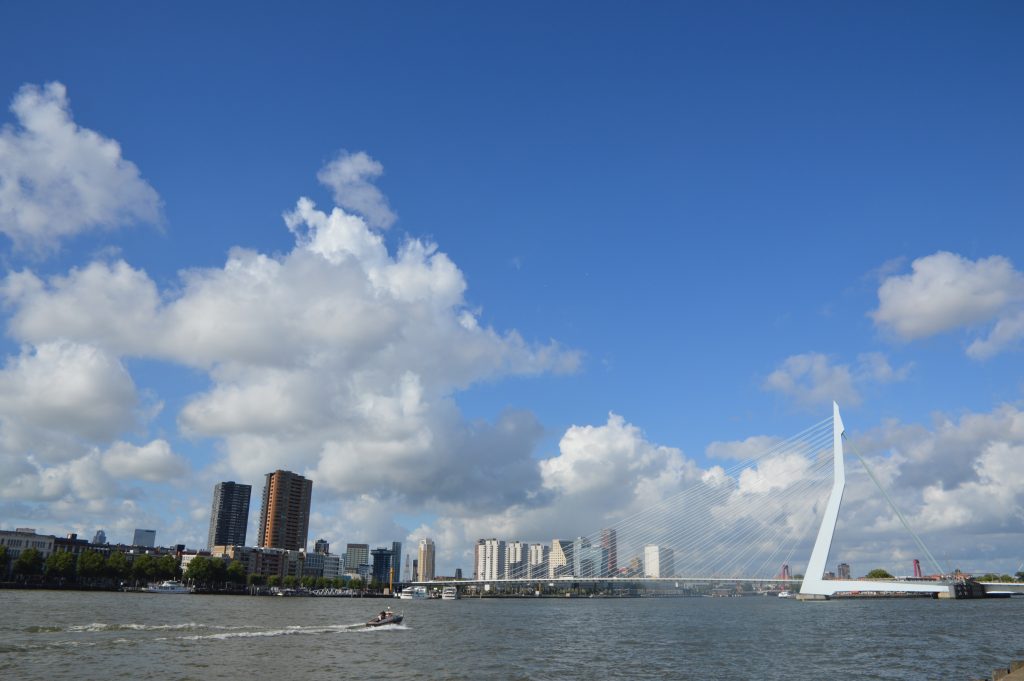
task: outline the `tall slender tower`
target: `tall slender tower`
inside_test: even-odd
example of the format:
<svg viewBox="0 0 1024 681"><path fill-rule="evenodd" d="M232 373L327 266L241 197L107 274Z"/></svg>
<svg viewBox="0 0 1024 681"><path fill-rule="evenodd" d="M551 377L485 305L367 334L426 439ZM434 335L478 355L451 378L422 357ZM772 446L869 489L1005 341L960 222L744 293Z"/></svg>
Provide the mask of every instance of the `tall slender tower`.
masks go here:
<svg viewBox="0 0 1024 681"><path fill-rule="evenodd" d="M435 547L431 538L425 538L420 540L419 544L418 559L418 581L430 581L434 579L435 575Z"/></svg>
<svg viewBox="0 0 1024 681"><path fill-rule="evenodd" d="M216 483L214 488L208 539L208 549L218 546L245 546L251 491L251 485L239 484L232 481Z"/></svg>
<svg viewBox="0 0 1024 681"><path fill-rule="evenodd" d="M278 470L266 475L266 481L263 493L259 531L258 546L294 550L306 549L308 537L308 527L312 489L312 481L290 471Z"/></svg>

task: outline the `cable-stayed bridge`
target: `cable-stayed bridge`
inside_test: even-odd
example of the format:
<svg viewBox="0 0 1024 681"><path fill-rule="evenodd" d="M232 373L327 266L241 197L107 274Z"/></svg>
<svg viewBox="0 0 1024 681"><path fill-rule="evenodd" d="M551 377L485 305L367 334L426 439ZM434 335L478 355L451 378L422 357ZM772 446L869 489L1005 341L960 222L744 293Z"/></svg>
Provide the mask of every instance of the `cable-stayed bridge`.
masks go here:
<svg viewBox="0 0 1024 681"><path fill-rule="evenodd" d="M613 584L627 582L688 584L692 583L746 582L800 586L800 597L814 599L852 592L937 594L942 597L962 595L963 589L953 578L881 580L851 579L849 574L825 573L846 486L845 430L838 406L834 404L832 416L752 457L713 467L679 492L615 520L588 535L553 540L550 546L482 539L475 551L476 578L459 584L511 585L536 582L554 585L585 582ZM916 545L915 551L927 561L929 570L940 576L947 574L913 530L862 457L854 450L857 459ZM1023 590L1024 584L999 584L999 590ZM790 566L804 566L805 575L798 575Z"/></svg>

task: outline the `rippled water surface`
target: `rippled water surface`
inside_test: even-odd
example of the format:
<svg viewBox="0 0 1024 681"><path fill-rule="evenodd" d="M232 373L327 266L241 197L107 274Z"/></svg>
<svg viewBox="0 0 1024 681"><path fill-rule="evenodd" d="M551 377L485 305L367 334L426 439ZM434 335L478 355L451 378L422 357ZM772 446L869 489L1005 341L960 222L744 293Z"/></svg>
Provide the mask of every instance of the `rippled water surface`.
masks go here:
<svg viewBox="0 0 1024 681"><path fill-rule="evenodd" d="M883 600L806 603L767 597L667 599L531 599L435 601L389 601L407 617L402 625L366 630L361 624L387 604L385 600L245 597L37 591L0 591L0 679L298 679L335 678L438 679L845 679L963 679L987 677L993 668L1024 657L1024 598L973 601Z"/></svg>

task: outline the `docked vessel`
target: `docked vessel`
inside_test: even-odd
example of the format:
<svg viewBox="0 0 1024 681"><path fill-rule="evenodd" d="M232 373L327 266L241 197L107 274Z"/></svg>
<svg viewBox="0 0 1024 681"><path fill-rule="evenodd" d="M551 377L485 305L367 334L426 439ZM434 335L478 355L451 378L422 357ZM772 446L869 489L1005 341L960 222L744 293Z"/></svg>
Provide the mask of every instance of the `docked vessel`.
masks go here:
<svg viewBox="0 0 1024 681"><path fill-rule="evenodd" d="M192 593L192 589L181 582L177 580L167 580L157 585L150 585L143 590L148 593L177 594L185 594Z"/></svg>
<svg viewBox="0 0 1024 681"><path fill-rule="evenodd" d="M441 600L456 600L460 598L459 593L457 588L453 586L447 586L442 589Z"/></svg>
<svg viewBox="0 0 1024 681"><path fill-rule="evenodd" d="M778 597L781 598L792 598L793 594L789 591L785 590L778 593Z"/></svg>
<svg viewBox="0 0 1024 681"><path fill-rule="evenodd" d="M400 599L404 599L408 600L413 599L426 599L428 595L426 587L420 586L409 586L402 590L399 594Z"/></svg>

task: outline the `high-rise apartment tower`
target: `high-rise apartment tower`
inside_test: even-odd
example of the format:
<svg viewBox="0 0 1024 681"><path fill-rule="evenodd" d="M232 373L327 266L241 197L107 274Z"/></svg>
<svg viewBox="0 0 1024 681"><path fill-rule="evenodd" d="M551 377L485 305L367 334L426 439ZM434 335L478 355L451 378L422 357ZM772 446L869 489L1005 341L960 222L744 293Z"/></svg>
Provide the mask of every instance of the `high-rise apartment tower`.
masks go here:
<svg viewBox="0 0 1024 681"><path fill-rule="evenodd" d="M435 547L431 538L425 538L420 540L419 544L417 564L418 570L418 581L430 581L434 579L435 575Z"/></svg>
<svg viewBox="0 0 1024 681"><path fill-rule="evenodd" d="M214 489L208 537L208 549L218 546L245 546L252 485L240 484L231 481L216 483Z"/></svg>
<svg viewBox="0 0 1024 681"><path fill-rule="evenodd" d="M266 475L266 481L263 493L259 531L258 546L291 550L304 550L307 544L308 534L308 527L312 490L312 481L290 471L278 470Z"/></svg>

